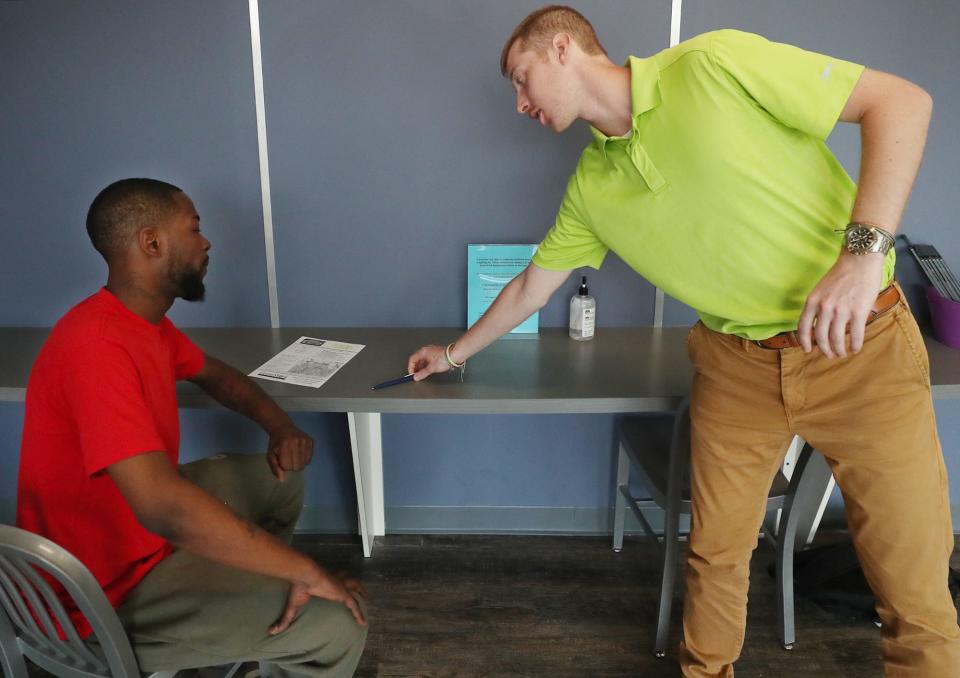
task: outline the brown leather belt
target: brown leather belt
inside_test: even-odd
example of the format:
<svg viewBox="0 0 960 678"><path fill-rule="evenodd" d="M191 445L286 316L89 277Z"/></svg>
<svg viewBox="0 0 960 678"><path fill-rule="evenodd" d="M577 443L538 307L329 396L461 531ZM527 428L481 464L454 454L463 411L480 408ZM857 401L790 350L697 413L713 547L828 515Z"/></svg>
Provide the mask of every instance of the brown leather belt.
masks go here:
<svg viewBox="0 0 960 678"><path fill-rule="evenodd" d="M878 294L867 320L867 325L881 315L895 307L900 301L901 295L896 285L890 285ZM754 341L757 345L764 348L777 350L802 346L801 345L797 331L790 331L781 333L767 339Z"/></svg>

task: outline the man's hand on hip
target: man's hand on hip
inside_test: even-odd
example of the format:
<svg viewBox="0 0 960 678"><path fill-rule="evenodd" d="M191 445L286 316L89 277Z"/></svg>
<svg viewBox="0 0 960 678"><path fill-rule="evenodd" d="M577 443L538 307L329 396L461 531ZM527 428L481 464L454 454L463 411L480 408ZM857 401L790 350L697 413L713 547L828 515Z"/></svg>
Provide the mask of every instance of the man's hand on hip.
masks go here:
<svg viewBox="0 0 960 678"><path fill-rule="evenodd" d="M805 352L811 352L814 341L826 357L847 357L846 336L848 329L850 336L850 351L855 354L863 347L866 321L880 288L884 265L884 255L880 253L870 253L857 256L843 251L835 264L816 286L808 297L801 315L798 328L798 337Z"/></svg>

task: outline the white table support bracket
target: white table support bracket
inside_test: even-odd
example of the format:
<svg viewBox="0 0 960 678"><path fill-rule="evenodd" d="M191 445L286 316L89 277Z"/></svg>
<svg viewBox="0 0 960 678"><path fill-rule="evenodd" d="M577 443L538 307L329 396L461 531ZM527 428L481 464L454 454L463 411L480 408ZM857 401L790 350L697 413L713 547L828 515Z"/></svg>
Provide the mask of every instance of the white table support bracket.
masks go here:
<svg viewBox="0 0 960 678"><path fill-rule="evenodd" d="M357 495L359 532L362 540L364 557L371 557L374 538L385 534L385 518L383 488L381 418L380 413L358 412L347 412Z"/></svg>

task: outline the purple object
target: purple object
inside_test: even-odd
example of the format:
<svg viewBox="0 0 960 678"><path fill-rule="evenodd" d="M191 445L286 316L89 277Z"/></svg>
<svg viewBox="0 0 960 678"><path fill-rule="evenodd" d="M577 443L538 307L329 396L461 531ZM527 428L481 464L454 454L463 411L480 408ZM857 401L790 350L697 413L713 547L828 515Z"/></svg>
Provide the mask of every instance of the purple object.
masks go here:
<svg viewBox="0 0 960 678"><path fill-rule="evenodd" d="M944 297L931 285L925 289L932 320L934 337L942 343L955 348L960 348L960 303Z"/></svg>

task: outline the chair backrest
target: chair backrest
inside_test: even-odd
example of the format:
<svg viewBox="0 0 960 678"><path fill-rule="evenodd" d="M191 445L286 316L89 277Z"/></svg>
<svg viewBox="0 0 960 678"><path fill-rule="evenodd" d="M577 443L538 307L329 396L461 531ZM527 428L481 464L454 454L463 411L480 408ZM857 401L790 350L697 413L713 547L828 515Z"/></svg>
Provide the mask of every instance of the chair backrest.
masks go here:
<svg viewBox="0 0 960 678"><path fill-rule="evenodd" d="M140 675L130 643L116 613L90 571L69 552L46 538L9 525L0 525L0 652L17 657L3 662L16 678L20 678L23 664L20 654L50 673L65 678L128 678ZM99 647L95 650L81 639L55 591L41 571L61 585L90 624Z"/></svg>

